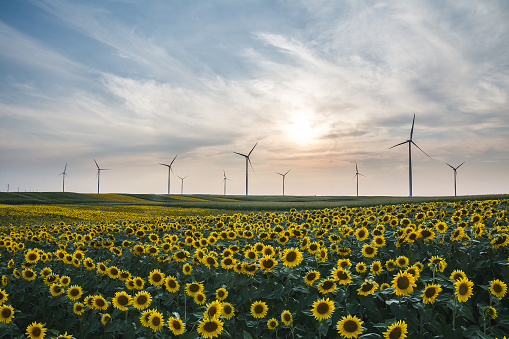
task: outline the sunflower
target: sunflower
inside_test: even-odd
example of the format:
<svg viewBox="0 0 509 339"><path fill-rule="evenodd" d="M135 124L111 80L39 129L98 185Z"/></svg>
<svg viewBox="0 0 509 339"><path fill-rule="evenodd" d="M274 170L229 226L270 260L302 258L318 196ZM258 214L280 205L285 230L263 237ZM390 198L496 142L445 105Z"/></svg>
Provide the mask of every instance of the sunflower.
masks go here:
<svg viewBox="0 0 509 339"><path fill-rule="evenodd" d="M407 337L406 333L408 333L407 329L407 325L404 321L400 320L394 324L389 326L386 332L384 332L384 335L386 339L402 339Z"/></svg>
<svg viewBox="0 0 509 339"><path fill-rule="evenodd" d="M165 280L165 286L168 291L172 293L174 293L180 289L180 286L178 282L175 277L171 276L167 276Z"/></svg>
<svg viewBox="0 0 509 339"><path fill-rule="evenodd" d="M405 270L405 272L410 274L414 277L414 281L417 281L420 275L420 272L418 267L414 265Z"/></svg>
<svg viewBox="0 0 509 339"><path fill-rule="evenodd" d="M226 269L230 269L234 268L234 267L237 262L237 260L232 257L225 257L221 260L221 264L222 268Z"/></svg>
<svg viewBox="0 0 509 339"><path fill-rule="evenodd" d="M182 270L183 274L186 275L190 275L193 269L191 265L188 263L187 263L183 265Z"/></svg>
<svg viewBox="0 0 509 339"><path fill-rule="evenodd" d="M84 298L84 303L87 307L91 309L94 308L94 296L92 295L88 295L88 296Z"/></svg>
<svg viewBox="0 0 509 339"><path fill-rule="evenodd" d="M497 312L495 308L491 306L490 305L487 309L486 307L485 314L486 316L490 316L493 320L494 319L497 317Z"/></svg>
<svg viewBox="0 0 509 339"><path fill-rule="evenodd" d="M365 244L362 249L362 252L363 256L370 258L374 257L377 253L377 247L367 244Z"/></svg>
<svg viewBox="0 0 509 339"><path fill-rule="evenodd" d="M107 270L107 275L112 279L118 279L120 275L121 271L115 266L109 266Z"/></svg>
<svg viewBox="0 0 509 339"><path fill-rule="evenodd" d="M228 291L224 288L220 288L216 290L216 299L221 300L222 300L226 299L228 295Z"/></svg>
<svg viewBox="0 0 509 339"><path fill-rule="evenodd" d="M199 327L198 325L197 332L199 333L205 338L213 338L217 336L222 333L223 327L223 322L221 321L217 318L213 318L209 319L205 318L199 322Z"/></svg>
<svg viewBox="0 0 509 339"><path fill-rule="evenodd" d="M141 324L145 327L150 327L149 319L152 314L152 313L156 311L155 309L150 309L152 310L146 310L142 312L139 319L140 319Z"/></svg>
<svg viewBox="0 0 509 339"><path fill-rule="evenodd" d="M154 286L159 286L163 284L164 283L165 275L166 274L162 273L159 269L155 269L151 271L148 278L149 283Z"/></svg>
<svg viewBox="0 0 509 339"><path fill-rule="evenodd" d="M53 283L55 284L50 285L50 292L52 296L57 296L61 295L66 292L65 291L64 287L59 284Z"/></svg>
<svg viewBox="0 0 509 339"><path fill-rule="evenodd" d="M43 326L43 324L34 322L28 326L26 330L26 332L27 336L31 339L39 339L44 338L47 330Z"/></svg>
<svg viewBox="0 0 509 339"><path fill-rule="evenodd" d="M383 269L380 261L374 261L371 266L370 271L375 275L377 275L381 273Z"/></svg>
<svg viewBox="0 0 509 339"><path fill-rule="evenodd" d="M105 298L100 295L95 295L93 301L94 308L98 309L99 310L106 310L108 307L108 303Z"/></svg>
<svg viewBox="0 0 509 339"><path fill-rule="evenodd" d="M313 303L312 308L312 312L315 319L320 320L327 319L331 317L335 309L335 306L333 301L329 300L329 298L326 299L324 298L317 300Z"/></svg>
<svg viewBox="0 0 509 339"><path fill-rule="evenodd" d="M460 280L464 278L466 278L466 274L461 270L455 270L451 273L450 278L452 281L456 281Z"/></svg>
<svg viewBox="0 0 509 339"><path fill-rule="evenodd" d="M69 299L75 301L81 298L82 294L83 294L82 289L80 286L76 285L71 285L67 290L67 295Z"/></svg>
<svg viewBox="0 0 509 339"><path fill-rule="evenodd" d="M413 276L410 274L405 272L399 271L395 276L392 281L392 287L394 288L394 292L399 296L401 295L405 295L409 294L413 292L413 287L417 286L416 285Z"/></svg>
<svg viewBox="0 0 509 339"><path fill-rule="evenodd" d="M347 285L351 283L351 279L350 272L338 266L339 267L334 268L331 274L333 280L338 282L341 285Z"/></svg>
<svg viewBox="0 0 509 339"><path fill-rule="evenodd" d="M263 318L266 316L268 309L268 307L266 303L261 301L256 301L252 303L250 309L252 316L256 318Z"/></svg>
<svg viewBox="0 0 509 339"><path fill-rule="evenodd" d="M292 247L293 248L288 248L280 255L282 261L283 259L283 265L290 267L293 267L299 265L302 261L303 260L303 256L301 252L297 249Z"/></svg>
<svg viewBox="0 0 509 339"><path fill-rule="evenodd" d="M357 273L363 273L367 271L367 268L364 262L361 262L357 263L355 268Z"/></svg>
<svg viewBox="0 0 509 339"><path fill-rule="evenodd" d="M35 279L37 275L36 274L32 269L28 268L27 268L22 271L22 276L25 280L30 281L34 280Z"/></svg>
<svg viewBox="0 0 509 339"><path fill-rule="evenodd" d="M267 328L270 330L274 330L277 326L278 328L279 322L274 318L270 318L272 319L269 319L267 323Z"/></svg>
<svg viewBox="0 0 509 339"><path fill-rule="evenodd" d="M500 234L490 242L492 246L493 249L498 249L498 248L506 246L508 243L509 245L509 235L505 234Z"/></svg>
<svg viewBox="0 0 509 339"><path fill-rule="evenodd" d="M4 290L0 289L0 305L6 302L8 298L9 294L7 294Z"/></svg>
<svg viewBox="0 0 509 339"><path fill-rule="evenodd" d="M206 309L204 313L204 317L207 318L219 317L222 313L222 306L221 302L217 301L213 301L212 303L206 305Z"/></svg>
<svg viewBox="0 0 509 339"><path fill-rule="evenodd" d="M346 259L340 258L342 259L338 259L337 264L337 266L342 268L346 270L348 269L348 267L352 265L350 259Z"/></svg>
<svg viewBox="0 0 509 339"><path fill-rule="evenodd" d="M0 308L0 322L9 323L14 317L14 308L10 305L1 305Z"/></svg>
<svg viewBox="0 0 509 339"><path fill-rule="evenodd" d="M312 285L314 281L320 278L320 274L318 271L314 270L310 271L309 270L303 278L306 284L308 285Z"/></svg>
<svg viewBox="0 0 509 339"><path fill-rule="evenodd" d="M362 228L358 228L355 232L355 235L357 239L357 241L364 241L369 235L369 231L364 227L360 227Z"/></svg>
<svg viewBox="0 0 509 339"><path fill-rule="evenodd" d="M222 314L227 320L231 319L234 315L234 312L235 310L232 304L227 302L223 302L225 303L222 303Z"/></svg>
<svg viewBox="0 0 509 339"><path fill-rule="evenodd" d="M468 300L469 298L473 293L472 289L473 285L473 282L472 282L467 278L463 278L460 280L456 280L455 285L456 289L455 294L457 297L459 302L464 302Z"/></svg>
<svg viewBox="0 0 509 339"><path fill-rule="evenodd" d="M87 270L93 270L95 268L95 264L91 258L86 258L83 262L84 265Z"/></svg>
<svg viewBox="0 0 509 339"><path fill-rule="evenodd" d="M366 279L359 289L357 289L358 294L361 295L366 296L372 294L378 289L379 285L379 284L374 281L370 279Z"/></svg>
<svg viewBox="0 0 509 339"><path fill-rule="evenodd" d="M149 292L143 291L139 291L134 297L132 300L132 304L135 308L139 310L143 310L149 307L152 300L151 294Z"/></svg>
<svg viewBox="0 0 509 339"><path fill-rule="evenodd" d="M202 284L195 282L191 283L187 283L186 286L186 292L189 296L193 297L198 293L202 292L204 290L204 286Z"/></svg>
<svg viewBox="0 0 509 339"><path fill-rule="evenodd" d="M40 256L38 252L33 250L28 250L25 255L25 261L31 264L35 264L40 258Z"/></svg>
<svg viewBox="0 0 509 339"><path fill-rule="evenodd" d="M141 290L143 289L145 283L143 279L140 277L135 277L132 279L134 284L134 289Z"/></svg>
<svg viewBox="0 0 509 339"><path fill-rule="evenodd" d="M184 322L178 318L172 317L170 317L167 321L168 326L173 333L175 335L179 335L185 332L185 327L186 326Z"/></svg>
<svg viewBox="0 0 509 339"><path fill-rule="evenodd" d="M164 325L164 319L162 313L161 313L157 311L153 311L148 318L149 327L155 332L161 329Z"/></svg>
<svg viewBox="0 0 509 339"><path fill-rule="evenodd" d="M205 303L206 301L206 297L204 293L200 292L197 293L193 296L195 297L193 297L196 304L201 305Z"/></svg>
<svg viewBox="0 0 509 339"><path fill-rule="evenodd" d="M73 335L71 334L67 334L67 330L64 334L61 334L56 337L52 337L52 338L59 339L72 339L73 337Z"/></svg>
<svg viewBox="0 0 509 339"><path fill-rule="evenodd" d="M423 299L423 303L425 304L430 303L434 303L436 298L438 295L442 290L441 285L437 284L434 284L430 285L426 285L425 289L421 291L424 293L421 295Z"/></svg>
<svg viewBox="0 0 509 339"><path fill-rule="evenodd" d="M339 334L346 338L357 338L362 332L362 325L363 321L362 321L356 316L347 315L349 316L344 316L337 322L336 328Z"/></svg>
<svg viewBox="0 0 509 339"><path fill-rule="evenodd" d="M128 305L132 305L132 297L124 291L120 291L122 292L116 292L114 297L113 300L113 304L115 308L117 308L122 311L127 311L128 309Z"/></svg>
<svg viewBox="0 0 509 339"><path fill-rule="evenodd" d="M293 322L293 318L292 315L289 310L284 310L281 314L281 320L284 324L288 326L289 325Z"/></svg>
<svg viewBox="0 0 509 339"><path fill-rule="evenodd" d="M503 282L497 279L490 282L490 286L489 289L492 294L497 297L500 298L504 297L506 293L507 289L507 285Z"/></svg>
<svg viewBox="0 0 509 339"><path fill-rule="evenodd" d="M108 313L106 313L102 315L101 319L101 323L104 325L106 325L107 322L111 320L111 315Z"/></svg>
<svg viewBox="0 0 509 339"><path fill-rule="evenodd" d="M324 279L317 286L320 293L324 294L332 292L336 289L337 286L333 279Z"/></svg>
<svg viewBox="0 0 509 339"><path fill-rule="evenodd" d="M83 309L85 308L84 304L80 302L75 302L73 306L73 312L78 315L79 315L83 314L85 310Z"/></svg>
<svg viewBox="0 0 509 339"><path fill-rule="evenodd" d="M387 283L382 283L380 286L380 291L382 291L388 288L390 288L390 285Z"/></svg>
<svg viewBox="0 0 509 339"><path fill-rule="evenodd" d="M259 268L265 272L267 273L271 271L278 263L275 259L271 257L265 256L266 257L262 257L259 261Z"/></svg>
<svg viewBox="0 0 509 339"><path fill-rule="evenodd" d="M400 267L407 267L409 264L409 259L405 256L400 256L396 258L396 264Z"/></svg>
<svg viewBox="0 0 509 339"><path fill-rule="evenodd" d="M242 262L241 267L241 272L250 275L254 275L258 269L258 267L256 264L252 264L244 262ZM234 269L236 272L238 269L238 267L236 265Z"/></svg>

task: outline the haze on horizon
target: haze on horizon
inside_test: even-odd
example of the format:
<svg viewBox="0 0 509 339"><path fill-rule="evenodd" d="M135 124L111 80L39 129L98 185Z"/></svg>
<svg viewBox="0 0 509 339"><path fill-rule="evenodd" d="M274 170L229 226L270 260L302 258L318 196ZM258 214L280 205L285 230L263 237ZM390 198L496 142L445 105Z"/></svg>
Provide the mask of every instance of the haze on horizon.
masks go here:
<svg viewBox="0 0 509 339"><path fill-rule="evenodd" d="M38 191L62 191L62 172L67 162L66 191L92 193L97 191L95 158L102 168L112 169L101 173L101 193L167 193L168 168L158 163L168 163L178 154L173 167L175 175L186 176L184 193L223 194L223 169L228 177L227 194L245 194L245 159L232 152L246 153L258 142L250 158L254 169L249 174L249 195L277 195L282 193L281 173L291 170L286 177L285 195L356 195L355 160L364 176L359 178L359 195L408 196L408 146L390 147L408 139L414 112L416 116L413 139L432 159L413 149L413 196L454 196L453 171L446 163L456 166L466 161L458 171L458 195L509 193L509 21L509 1L494 1L294 1L122 1L21 0L0 2L0 191ZM171 193L180 193L180 178L171 176Z"/></svg>

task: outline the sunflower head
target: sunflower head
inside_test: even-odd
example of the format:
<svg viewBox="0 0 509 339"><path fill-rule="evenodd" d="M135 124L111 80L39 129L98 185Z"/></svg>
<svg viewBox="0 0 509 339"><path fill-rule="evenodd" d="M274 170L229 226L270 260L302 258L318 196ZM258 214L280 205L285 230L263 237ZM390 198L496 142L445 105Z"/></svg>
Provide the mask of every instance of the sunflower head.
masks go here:
<svg viewBox="0 0 509 339"><path fill-rule="evenodd" d="M344 316L337 322L336 328L339 334L347 338L357 338L358 335L362 333L363 329L362 328L362 322L357 316L347 315L349 316Z"/></svg>
<svg viewBox="0 0 509 339"><path fill-rule="evenodd" d="M392 339L400 339L405 338L408 331L407 330L407 325L405 321L401 320L394 324L389 326L387 330L388 331L384 333L385 337L385 338Z"/></svg>
<svg viewBox="0 0 509 339"><path fill-rule="evenodd" d="M329 300L329 298L325 299L325 297L314 302L312 306L312 311L313 315L317 320L321 320L330 318L335 310L335 306L333 301Z"/></svg>
<svg viewBox="0 0 509 339"><path fill-rule="evenodd" d="M459 302L464 302L468 300L473 293L472 286L473 288L473 282L472 282L467 278L462 278L462 279L455 282L455 294L457 297Z"/></svg>
<svg viewBox="0 0 509 339"><path fill-rule="evenodd" d="M274 330L279 324L279 322L274 318L272 318L268 320L267 324L267 328L270 330Z"/></svg>
<svg viewBox="0 0 509 339"><path fill-rule="evenodd" d="M254 318L263 318L266 316L268 309L268 307L266 303L261 301L256 301L252 303L250 309L251 313Z"/></svg>
<svg viewBox="0 0 509 339"><path fill-rule="evenodd" d="M218 319L220 318L203 318L199 323L199 325L197 329L197 332L201 334L204 338L212 338L217 336L222 333L223 327L223 322Z"/></svg>
<svg viewBox="0 0 509 339"><path fill-rule="evenodd" d="M175 335L179 335L185 332L185 323L180 320L179 318L171 317L170 317L167 322L168 326L173 333Z"/></svg>
<svg viewBox="0 0 509 339"><path fill-rule="evenodd" d="M490 282L490 286L489 289L492 294L497 297L500 298L504 297L507 291L507 285L503 282L497 279Z"/></svg>

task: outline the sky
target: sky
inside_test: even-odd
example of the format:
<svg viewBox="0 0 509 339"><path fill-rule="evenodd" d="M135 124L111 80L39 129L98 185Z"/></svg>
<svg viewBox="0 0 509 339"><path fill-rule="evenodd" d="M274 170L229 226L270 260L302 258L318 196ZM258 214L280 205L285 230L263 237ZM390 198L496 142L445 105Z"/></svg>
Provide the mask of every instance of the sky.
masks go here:
<svg viewBox="0 0 509 339"><path fill-rule="evenodd" d="M223 194L225 173L227 194L245 195L245 158L233 152L246 154L257 144L250 157L249 195L282 195L283 174L287 172L284 192L288 195L356 195L356 163L359 171L359 196L409 196L408 144L390 148L409 139L414 115L413 141L427 154L412 146L413 196L454 196L454 172L446 163L455 167L465 162L457 171L457 195L509 194L509 1L441 1L347 1L295 0L289 1L101 0L0 1L0 191L62 191L62 173L66 166L65 191L97 193L97 164L106 170L100 174L100 193L167 193L168 168L160 165L177 157L172 168L170 193L190 194Z"/></svg>

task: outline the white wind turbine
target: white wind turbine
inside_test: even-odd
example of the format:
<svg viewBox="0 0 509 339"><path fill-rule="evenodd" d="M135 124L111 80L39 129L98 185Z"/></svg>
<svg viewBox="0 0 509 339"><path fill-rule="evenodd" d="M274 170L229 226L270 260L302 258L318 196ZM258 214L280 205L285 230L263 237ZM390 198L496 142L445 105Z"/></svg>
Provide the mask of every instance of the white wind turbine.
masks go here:
<svg viewBox="0 0 509 339"><path fill-rule="evenodd" d="M97 194L99 194L100 190L99 191L100 179L100 172L103 170L110 170L108 169L100 168L95 159L94 160L94 161L96 165L98 170L97 174L98 182L97 190Z"/></svg>
<svg viewBox="0 0 509 339"><path fill-rule="evenodd" d="M230 179L226 177L225 171L223 169L224 176L223 180L224 186L224 195L226 195L226 181L229 180L230 180Z"/></svg>
<svg viewBox="0 0 509 339"><path fill-rule="evenodd" d="M285 195L284 191L285 183L285 178L287 174L291 171L291 169L289 170L284 174L280 174L282 173L276 172L276 173L282 176L283 182L283 196Z"/></svg>
<svg viewBox="0 0 509 339"><path fill-rule="evenodd" d="M177 156L177 154L168 166L168 164L159 163L162 165L168 167L169 172L168 173L168 188L167 193L169 196L170 192L170 180L172 168L171 167Z"/></svg>
<svg viewBox="0 0 509 339"><path fill-rule="evenodd" d="M457 187L456 183L457 177L457 169L462 166L465 162L464 160L464 162L459 165L460 166L454 167L446 162L446 164L453 169L454 173L454 188L455 196L457 196Z"/></svg>
<svg viewBox="0 0 509 339"><path fill-rule="evenodd" d="M62 175L63 177L62 176L63 182L63 187L62 185L63 189L62 192L65 192L65 177L67 174L66 172L67 162L64 168L64 171L58 175Z"/></svg>
<svg viewBox="0 0 509 339"><path fill-rule="evenodd" d="M411 152L411 148L412 144L416 147L422 152L426 155L431 158L428 154L423 151L412 139L415 119L415 112L414 114L411 131L410 134L410 139L406 141L400 143L389 148L391 149L398 146L403 144L408 143L409 149L409 196L412 197L412 173Z"/></svg>
<svg viewBox="0 0 509 339"><path fill-rule="evenodd" d="M257 142L248 154L248 155L243 154L236 152L232 152L234 153L242 156L245 157L246 161L246 197L248 194L248 163L252 166L251 162L249 157L256 146L258 142ZM254 172L254 169L253 170Z"/></svg>
<svg viewBox="0 0 509 339"><path fill-rule="evenodd" d="M188 177L189 176L182 177L178 176L181 180L181 194L183 194L184 179Z"/></svg>
<svg viewBox="0 0 509 339"><path fill-rule="evenodd" d="M358 168L358 166L356 162L355 161L356 167L356 175L355 173L354 178L357 177L357 198L359 195L359 175L366 177L363 174L359 173Z"/></svg>

